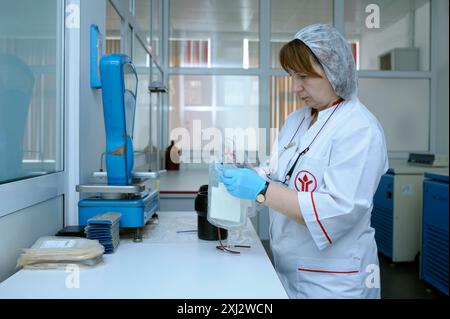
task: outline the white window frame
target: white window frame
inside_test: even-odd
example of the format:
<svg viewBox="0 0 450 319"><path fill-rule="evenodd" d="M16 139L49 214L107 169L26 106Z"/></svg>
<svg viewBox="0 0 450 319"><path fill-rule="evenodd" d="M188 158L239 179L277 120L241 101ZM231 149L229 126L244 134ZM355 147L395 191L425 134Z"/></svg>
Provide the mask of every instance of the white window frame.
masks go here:
<svg viewBox="0 0 450 319"><path fill-rule="evenodd" d="M66 158L66 140L62 139L61 143L62 151L62 167L61 171L47 174L42 176L29 178L3 184L0 185L0 218L7 215L65 194L66 177L67 173ZM58 59L62 66L61 73L57 75L57 81L63 83L60 90L57 94L57 101L62 107L61 116L60 120L62 124L62 132L66 131L65 122L65 93L65 85L64 81L65 75L65 22L65 1L57 1L57 12L59 13L57 25L58 51Z"/></svg>

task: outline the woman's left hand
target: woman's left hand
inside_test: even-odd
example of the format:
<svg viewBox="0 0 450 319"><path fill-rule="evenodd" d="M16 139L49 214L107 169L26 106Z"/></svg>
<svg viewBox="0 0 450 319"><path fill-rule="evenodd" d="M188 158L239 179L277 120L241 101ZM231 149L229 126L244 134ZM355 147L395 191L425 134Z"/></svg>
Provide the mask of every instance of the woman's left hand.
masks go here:
<svg viewBox="0 0 450 319"><path fill-rule="evenodd" d="M265 180L261 177L254 171L250 169L246 168L224 168L221 175L221 179L230 194L234 196L242 199L246 199L255 200L258 194L261 192L265 185Z"/></svg>

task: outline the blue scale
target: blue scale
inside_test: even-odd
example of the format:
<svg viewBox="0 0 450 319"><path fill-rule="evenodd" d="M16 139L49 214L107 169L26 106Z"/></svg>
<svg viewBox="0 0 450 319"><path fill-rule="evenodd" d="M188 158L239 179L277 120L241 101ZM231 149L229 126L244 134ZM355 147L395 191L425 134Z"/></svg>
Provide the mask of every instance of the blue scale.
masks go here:
<svg viewBox="0 0 450 319"><path fill-rule="evenodd" d="M88 185L77 185L77 192L86 193L94 196L79 201L79 225L87 225L87 220L96 215L111 212L121 212L120 228L136 228L135 240L142 240L138 229L143 227L156 211L159 205L159 192L154 189L147 189L144 180L150 178L159 178L159 173L151 172L133 173L133 147L132 143L136 104L136 96L138 81L136 71L129 57L121 54L103 56L100 62L100 69L105 130L106 130L106 150L105 154L106 172L95 172L93 176L103 180L103 183ZM132 181L138 181L135 185Z"/></svg>

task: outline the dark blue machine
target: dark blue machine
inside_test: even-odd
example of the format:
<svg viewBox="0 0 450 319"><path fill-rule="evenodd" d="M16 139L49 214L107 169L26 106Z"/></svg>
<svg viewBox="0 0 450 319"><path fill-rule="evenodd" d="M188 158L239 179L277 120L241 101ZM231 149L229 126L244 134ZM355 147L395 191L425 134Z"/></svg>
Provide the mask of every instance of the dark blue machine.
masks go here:
<svg viewBox="0 0 450 319"><path fill-rule="evenodd" d="M394 175L389 172L382 177L374 197L374 204L371 221L372 227L376 230L375 234L378 250L385 256L392 258L393 254L393 219L394 201L393 197L394 193Z"/></svg>
<svg viewBox="0 0 450 319"><path fill-rule="evenodd" d="M421 273L421 278L447 295L449 295L449 179L448 175L432 174L426 173L424 183L423 215L422 238Z"/></svg>
<svg viewBox="0 0 450 319"><path fill-rule="evenodd" d="M105 132L106 130L106 150L105 155L107 184L95 185L78 185L77 190L82 193L96 193L101 195L79 201L79 225L86 225L88 219L98 214L109 212L120 212L122 216L120 222L121 228L142 228L158 207L159 195L156 190L145 190L144 184L133 184L133 146L132 142L135 114L138 79L135 69L128 55L115 54L102 57L100 65Z"/></svg>

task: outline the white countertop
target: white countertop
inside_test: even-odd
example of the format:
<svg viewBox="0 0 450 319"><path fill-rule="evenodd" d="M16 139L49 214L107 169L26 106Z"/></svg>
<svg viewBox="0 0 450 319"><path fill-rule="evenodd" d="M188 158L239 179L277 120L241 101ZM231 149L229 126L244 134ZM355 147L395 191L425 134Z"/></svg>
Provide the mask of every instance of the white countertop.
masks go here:
<svg viewBox="0 0 450 319"><path fill-rule="evenodd" d="M160 212L159 224L150 226L155 228L150 231L142 243L135 243L127 239L122 239L115 253L103 256L104 262L90 269L81 269L79 276L79 288L66 288L66 281L71 274L61 270L21 270L0 284L0 298L136 298L215 299L244 298L254 299L277 298L288 298L282 285L250 221L245 232L251 244L251 249L241 248L242 254L232 255L216 249L217 241L200 241L195 233L176 233L176 230L196 229L196 214L192 212Z"/></svg>
<svg viewBox="0 0 450 319"><path fill-rule="evenodd" d="M401 174L414 175L422 175L427 172L434 172L443 174L448 173L448 167L434 167L429 165L413 164L408 163L406 160L389 160L389 170L396 174L403 175Z"/></svg>

